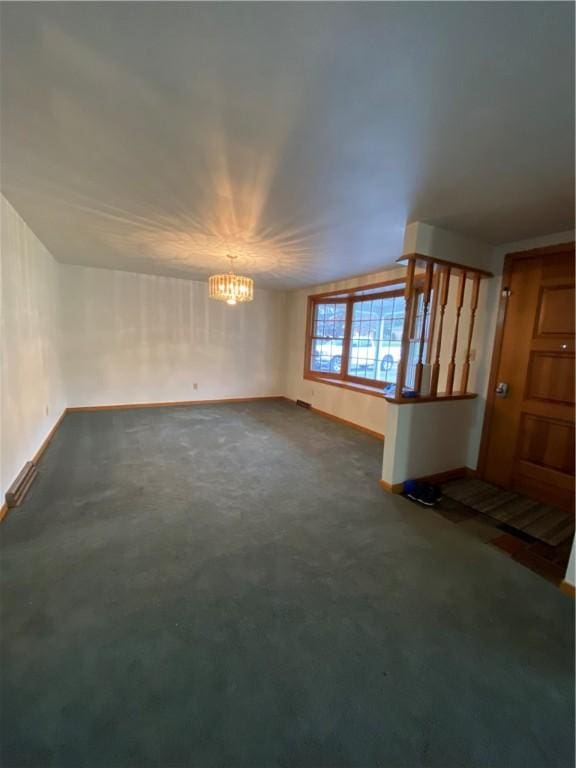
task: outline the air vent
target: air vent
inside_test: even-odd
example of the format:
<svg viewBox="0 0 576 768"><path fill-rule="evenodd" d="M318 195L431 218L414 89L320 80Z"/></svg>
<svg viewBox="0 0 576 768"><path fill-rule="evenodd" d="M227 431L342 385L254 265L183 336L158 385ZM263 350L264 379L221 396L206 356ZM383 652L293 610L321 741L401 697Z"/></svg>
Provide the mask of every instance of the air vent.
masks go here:
<svg viewBox="0 0 576 768"><path fill-rule="evenodd" d="M307 409L311 408L311 404L302 400L297 400L296 403L299 406Z"/></svg>

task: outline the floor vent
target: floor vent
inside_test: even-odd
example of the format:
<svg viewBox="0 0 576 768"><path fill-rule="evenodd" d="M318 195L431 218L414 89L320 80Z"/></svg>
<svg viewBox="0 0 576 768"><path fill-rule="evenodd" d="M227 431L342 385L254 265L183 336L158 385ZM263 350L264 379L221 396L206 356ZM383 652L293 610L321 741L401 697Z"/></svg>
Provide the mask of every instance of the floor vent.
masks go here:
<svg viewBox="0 0 576 768"><path fill-rule="evenodd" d="M7 491L5 497L8 508L12 508L20 505L37 475L36 465L32 462L27 462L22 470L19 474L14 482Z"/></svg>
<svg viewBox="0 0 576 768"><path fill-rule="evenodd" d="M299 398L296 402L297 405L304 408L308 409L311 408L311 404L302 400L299 400Z"/></svg>

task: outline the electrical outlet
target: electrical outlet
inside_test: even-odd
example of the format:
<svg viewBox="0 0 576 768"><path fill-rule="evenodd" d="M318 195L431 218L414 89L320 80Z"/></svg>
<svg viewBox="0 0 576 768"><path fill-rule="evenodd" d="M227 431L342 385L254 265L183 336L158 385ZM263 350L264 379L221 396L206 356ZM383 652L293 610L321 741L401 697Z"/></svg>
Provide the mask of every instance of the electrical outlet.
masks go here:
<svg viewBox="0 0 576 768"><path fill-rule="evenodd" d="M199 383L195 382L193 384L193 390L197 390L198 388L198 384Z"/></svg>
<svg viewBox="0 0 576 768"><path fill-rule="evenodd" d="M50 406L46 405L45 410L45 414L48 415L49 415L49 407Z"/></svg>

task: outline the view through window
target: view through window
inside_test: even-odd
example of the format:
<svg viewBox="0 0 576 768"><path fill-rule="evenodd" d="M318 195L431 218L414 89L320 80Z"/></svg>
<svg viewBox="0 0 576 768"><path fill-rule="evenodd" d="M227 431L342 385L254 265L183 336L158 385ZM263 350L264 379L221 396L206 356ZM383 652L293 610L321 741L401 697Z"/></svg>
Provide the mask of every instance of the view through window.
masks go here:
<svg viewBox="0 0 576 768"><path fill-rule="evenodd" d="M354 376L385 382L395 382L401 351L401 343L405 305L403 296L395 296L388 298L353 301L352 306L351 328L348 373Z"/></svg>
<svg viewBox="0 0 576 768"><path fill-rule="evenodd" d="M318 372L326 371L341 374L347 310L347 302L319 303L315 305L312 336L311 355L311 370Z"/></svg>

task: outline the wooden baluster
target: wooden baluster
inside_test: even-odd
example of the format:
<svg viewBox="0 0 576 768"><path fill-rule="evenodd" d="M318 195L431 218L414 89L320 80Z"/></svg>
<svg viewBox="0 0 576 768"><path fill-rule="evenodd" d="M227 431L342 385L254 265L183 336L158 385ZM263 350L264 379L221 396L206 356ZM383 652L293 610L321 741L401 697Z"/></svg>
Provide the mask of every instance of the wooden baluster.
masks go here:
<svg viewBox="0 0 576 768"><path fill-rule="evenodd" d="M453 393L453 387L455 371L455 361L458 341L459 325L463 304L466 281L466 273L463 269L460 274L456 307L456 318L452 345L451 358L448 367L446 391L448 395Z"/></svg>
<svg viewBox="0 0 576 768"><path fill-rule="evenodd" d="M416 264L414 259L410 259L407 266L405 293L405 312L401 348L401 356L398 367L396 390L396 400L401 398L405 383L405 378L410 346L410 329L412 317L412 309L414 294L414 277Z"/></svg>
<svg viewBox="0 0 576 768"><path fill-rule="evenodd" d="M423 363L424 349L426 341L426 328L431 295L432 283L434 266L433 262L429 262L426 267L426 271L425 276L423 292L423 313L420 331L420 338L418 359L415 370L415 391L419 393L421 389L423 368Z"/></svg>
<svg viewBox="0 0 576 768"><path fill-rule="evenodd" d="M466 394L468 383L471 359L471 347L474 329L476 313L478 304L480 281L480 275L476 272L473 277L472 290L470 305L470 323L469 325L465 361L463 366L460 391Z"/></svg>
<svg viewBox="0 0 576 768"><path fill-rule="evenodd" d="M432 299L430 313L430 318L428 334L428 341L425 359L426 364L430 365L432 361L433 350L433 341L435 337L436 320L437 314L437 309L439 301L440 271L434 264L434 269L432 287Z"/></svg>
<svg viewBox="0 0 576 768"><path fill-rule="evenodd" d="M440 357L442 342L444 317L448 298L450 277L451 269L448 267L441 270L439 280L439 301L440 313L437 336L435 358L432 368L430 395L437 396L440 366Z"/></svg>

